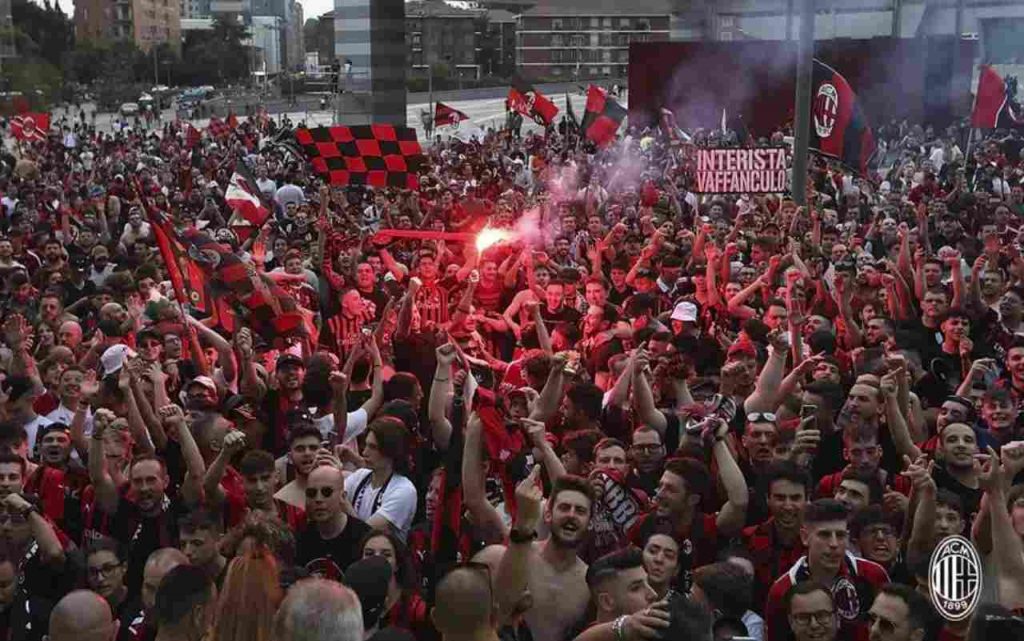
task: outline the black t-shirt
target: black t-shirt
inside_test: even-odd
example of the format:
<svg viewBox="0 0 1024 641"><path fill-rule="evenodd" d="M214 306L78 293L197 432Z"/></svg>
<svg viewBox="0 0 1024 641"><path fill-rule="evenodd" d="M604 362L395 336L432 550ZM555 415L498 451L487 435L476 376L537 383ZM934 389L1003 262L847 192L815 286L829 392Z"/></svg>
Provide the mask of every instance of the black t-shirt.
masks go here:
<svg viewBox="0 0 1024 641"><path fill-rule="evenodd" d="M382 317L384 309L389 299L387 294L379 287L375 286L373 290L369 292L362 291L357 289L360 296L365 300L372 302L375 307L374 321L380 321Z"/></svg>
<svg viewBox="0 0 1024 641"><path fill-rule="evenodd" d="M934 468L932 476L936 484L937 488L947 490L959 496L963 504L965 521L969 526L978 512L981 499L984 493L980 488L971 488L962 484L949 473L944 465L938 463Z"/></svg>
<svg viewBox="0 0 1024 641"><path fill-rule="evenodd" d="M692 364L698 375L703 376L718 373L724 361L724 353L716 341L707 337L699 336L675 336L672 341L678 352L684 355L685 359Z"/></svg>
<svg viewBox="0 0 1024 641"><path fill-rule="evenodd" d="M132 624L142 620L144 616L142 603L140 597L129 597L116 608L115 616L119 624L118 636L115 641L136 641L136 637L132 628Z"/></svg>
<svg viewBox="0 0 1024 641"><path fill-rule="evenodd" d="M179 542L178 518L185 513L184 507L176 497L165 496L162 510L155 516L143 516L136 503L128 499L126 492L122 490L117 510L109 522L109 535L127 548L126 565L127 569L126 584L131 595L139 594L142 586L144 565L152 552L165 547L177 547Z"/></svg>
<svg viewBox="0 0 1024 641"><path fill-rule="evenodd" d="M341 534L330 540L323 539L313 523L308 524L303 532L297 537L296 546L298 553L297 564L305 567L310 574L324 578L341 581L347 568L361 556L358 549L358 544L371 529L365 522L349 516L347 524Z"/></svg>
<svg viewBox="0 0 1024 641"><path fill-rule="evenodd" d="M560 322L568 322L575 323L579 322L581 315L577 310L564 306L560 307L556 312L549 311L548 305L544 304L540 306L540 314L550 334Z"/></svg>

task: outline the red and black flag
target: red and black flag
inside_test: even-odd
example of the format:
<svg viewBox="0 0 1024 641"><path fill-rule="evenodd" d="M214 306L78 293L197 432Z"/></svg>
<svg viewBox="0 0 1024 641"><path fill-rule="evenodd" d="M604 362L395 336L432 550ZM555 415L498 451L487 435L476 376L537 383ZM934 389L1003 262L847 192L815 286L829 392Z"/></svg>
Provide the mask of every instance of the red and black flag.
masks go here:
<svg viewBox="0 0 1024 641"><path fill-rule="evenodd" d="M190 123L185 123L186 144L189 149L193 148L199 144L201 140L201 132Z"/></svg>
<svg viewBox="0 0 1024 641"><path fill-rule="evenodd" d="M978 87L971 118L971 126L975 128L988 129L1024 127L1024 116L1016 99L1017 82L1015 78L1002 78L990 65L981 65Z"/></svg>
<svg viewBox="0 0 1024 641"><path fill-rule="evenodd" d="M162 212L154 212L147 207L147 213L156 237L159 250L168 270L170 279L179 300L188 301L194 309L213 318L217 325L231 332L240 326L239 319L269 342L290 336L310 336L311 327L307 320L309 313L298 306L294 299L270 278L256 272L255 266L245 261L227 245L217 242L207 234L194 228L176 230Z"/></svg>
<svg viewBox="0 0 1024 641"><path fill-rule="evenodd" d="M214 115L210 120L206 130L215 140L229 135L233 132L231 126Z"/></svg>
<svg viewBox="0 0 1024 641"><path fill-rule="evenodd" d="M434 123L434 127L458 125L458 123L469 118L466 114L438 101L435 106Z"/></svg>
<svg viewBox="0 0 1024 641"><path fill-rule="evenodd" d="M244 242L253 232L265 223L270 214L270 210L265 206L255 179L244 162L238 161L225 193L225 200L237 216L233 215L231 224L233 229L238 235L240 240Z"/></svg>
<svg viewBox="0 0 1024 641"><path fill-rule="evenodd" d="M418 189L418 173L426 161L414 129L403 126L377 124L371 125L322 127L310 129L300 128L295 130L295 137L316 173L333 185L362 185Z"/></svg>
<svg viewBox="0 0 1024 641"><path fill-rule="evenodd" d="M46 139L50 126L50 113L23 113L12 118L11 121L11 133L18 141L27 141L32 142Z"/></svg>
<svg viewBox="0 0 1024 641"><path fill-rule="evenodd" d="M567 90L565 94L566 112L566 116L572 128L578 129L580 124L575 114L575 111L571 99Z"/></svg>
<svg viewBox="0 0 1024 641"><path fill-rule="evenodd" d="M810 125L809 148L837 159L863 174L867 173L868 163L875 151L876 145L873 133L854 92L844 77L832 68L818 60L814 60L812 95L812 121Z"/></svg>
<svg viewBox="0 0 1024 641"><path fill-rule="evenodd" d="M599 146L604 146L615 140L619 128L627 113L626 109L622 106L603 89L592 84L588 89L588 94L586 106L581 128L585 137Z"/></svg>
<svg viewBox="0 0 1024 641"><path fill-rule="evenodd" d="M542 94L529 82L517 74L512 76L511 85L507 100L509 109L516 111L547 127L552 124L559 111L556 105L549 99Z"/></svg>
<svg viewBox="0 0 1024 641"><path fill-rule="evenodd" d="M188 248L162 212L150 213L147 206L147 212L161 256L165 265L173 288L179 302L186 302L202 314L215 315L216 310L212 303L214 299L209 290L209 284L203 271L190 257Z"/></svg>

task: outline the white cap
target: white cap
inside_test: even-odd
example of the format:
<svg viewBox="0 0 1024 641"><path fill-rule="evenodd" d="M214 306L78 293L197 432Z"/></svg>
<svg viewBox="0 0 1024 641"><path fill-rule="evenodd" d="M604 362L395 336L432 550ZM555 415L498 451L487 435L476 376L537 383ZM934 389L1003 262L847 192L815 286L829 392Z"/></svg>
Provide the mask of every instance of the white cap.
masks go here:
<svg viewBox="0 0 1024 641"><path fill-rule="evenodd" d="M683 301L676 305L671 315L671 320L676 320L686 322L697 322L697 307L693 302Z"/></svg>
<svg viewBox="0 0 1024 641"><path fill-rule="evenodd" d="M116 344L106 349L100 359L103 370L103 377L107 376L120 370L124 363L128 358L136 356L136 352L126 345L122 344Z"/></svg>

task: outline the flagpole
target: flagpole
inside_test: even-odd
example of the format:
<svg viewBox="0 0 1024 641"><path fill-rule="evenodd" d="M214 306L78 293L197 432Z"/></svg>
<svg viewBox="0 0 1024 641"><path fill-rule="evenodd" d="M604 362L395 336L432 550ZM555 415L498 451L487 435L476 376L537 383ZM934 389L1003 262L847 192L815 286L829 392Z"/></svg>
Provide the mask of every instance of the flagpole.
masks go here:
<svg viewBox="0 0 1024 641"><path fill-rule="evenodd" d="M806 205L806 188L810 129L814 39L814 0L800 0L800 30L797 51L797 66L793 170L792 179L791 195L798 205Z"/></svg>

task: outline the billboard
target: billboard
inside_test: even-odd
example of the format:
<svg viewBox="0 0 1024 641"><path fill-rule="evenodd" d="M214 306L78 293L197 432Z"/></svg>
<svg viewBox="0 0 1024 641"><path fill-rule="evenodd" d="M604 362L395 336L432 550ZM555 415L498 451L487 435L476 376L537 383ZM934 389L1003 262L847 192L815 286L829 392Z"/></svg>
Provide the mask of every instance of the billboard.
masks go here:
<svg viewBox="0 0 1024 641"><path fill-rule="evenodd" d="M670 108L683 129L719 127L724 109L731 122L739 118L753 136L766 136L794 120L793 98L795 91L796 42L786 41L637 42L630 45L629 86L629 123L640 126L657 125L661 107ZM896 119L945 126L970 110L969 89L977 41L958 41L950 36L914 39L876 38L864 40L839 39L815 42L814 57L842 74L854 89L870 124L874 130ZM956 63L955 46L962 48L958 69Z"/></svg>
<svg viewBox="0 0 1024 641"><path fill-rule="evenodd" d="M758 148L697 148L693 164L691 188L695 193L780 193L787 190L787 164L788 147L760 147Z"/></svg>

